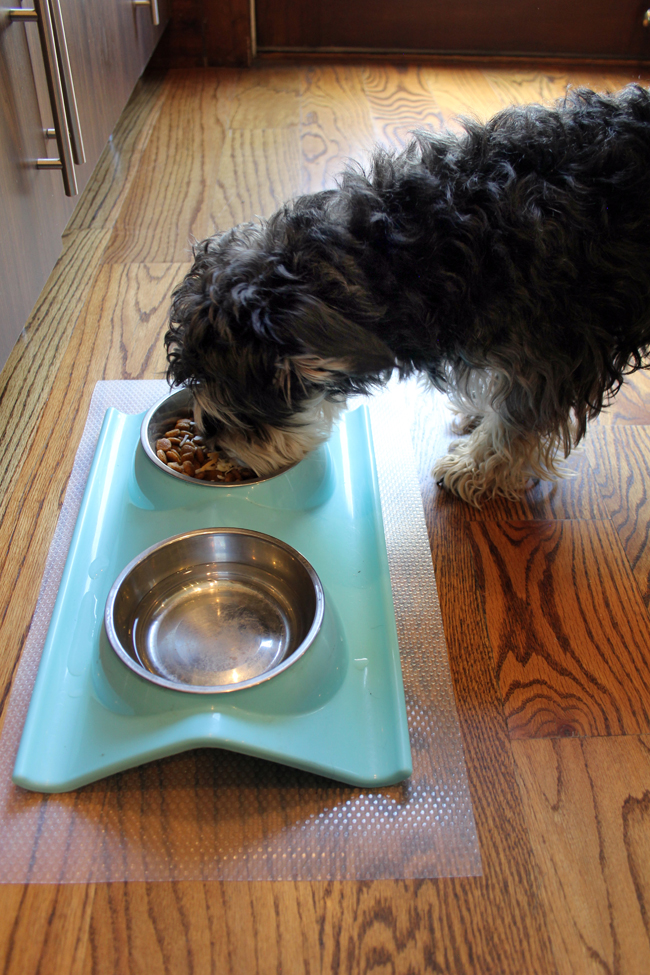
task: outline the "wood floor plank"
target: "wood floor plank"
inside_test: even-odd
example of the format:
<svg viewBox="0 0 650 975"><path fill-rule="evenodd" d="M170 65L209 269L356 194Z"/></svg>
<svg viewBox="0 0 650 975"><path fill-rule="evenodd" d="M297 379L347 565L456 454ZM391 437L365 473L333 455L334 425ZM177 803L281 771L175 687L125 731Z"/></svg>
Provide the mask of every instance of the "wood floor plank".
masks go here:
<svg viewBox="0 0 650 975"><path fill-rule="evenodd" d="M541 876L559 975L601 975L605 972L645 975L650 969L650 742L646 736L623 738L513 742L513 751L529 828Z"/></svg>
<svg viewBox="0 0 650 975"><path fill-rule="evenodd" d="M135 177L120 211L105 258L106 262L116 263L133 262L165 263L190 260L192 239L201 240L212 232L210 208L213 187L226 138L226 131L239 72L233 69L208 69L201 73L173 72L165 105L165 112L161 112L149 138Z"/></svg>
<svg viewBox="0 0 650 975"><path fill-rule="evenodd" d="M537 932L508 913L514 932L511 943L501 938L498 910L492 899L499 891L480 877L459 882L451 879L419 882L373 882L357 886L344 883L251 883L201 884L196 883L111 885L98 888L83 975L189 975L196 972L227 972L237 975L274 975L278 972L348 975L377 970L406 975L423 972L443 972L447 975L521 975L522 971L543 975L555 975L556 967L547 945L541 951ZM512 895L526 896L516 884ZM459 904L463 904L464 918L459 924Z"/></svg>
<svg viewBox="0 0 650 975"><path fill-rule="evenodd" d="M0 971L5 975L82 975L86 956L89 929L95 890L94 885L9 885L2 889L11 896L5 899L15 902L14 911L0 911Z"/></svg>
<svg viewBox="0 0 650 975"><path fill-rule="evenodd" d="M518 971L549 972L554 971L542 930L522 932L532 919L529 907L538 903L534 865L531 861L527 837L522 833L518 791L514 788L512 759L506 722L477 580L465 515L458 512L464 505L456 499L449 505L437 505L438 491L431 477L427 458L439 448L446 409L444 398L416 391L414 409L415 425L412 431L446 641L457 704L485 877L476 883L465 880L450 888L438 881L435 886L435 906L425 907L429 893L423 890L420 911L435 925L433 918L442 916L441 927L434 926L432 937L436 947L431 956L443 972L504 971L512 964ZM481 932L484 926L498 932L498 916L504 913L509 917L509 929L517 931L517 946L495 945L478 956L465 957L452 921L453 909L447 914L447 897L469 898L460 915L476 917ZM524 962L520 940L530 941L531 949L539 955L536 961ZM481 939L475 932L469 937L473 948ZM514 857L506 851L514 846L518 849ZM523 897L527 906L520 917ZM441 946L446 943L449 954ZM443 925L449 925L453 935Z"/></svg>
<svg viewBox="0 0 650 975"><path fill-rule="evenodd" d="M175 885L164 883L139 883L100 885L97 892L96 910L92 918L85 970L90 975L156 975L171 972L175 975L198 972L273 973L280 971L319 971L319 924L315 912L317 898L310 884L270 883L257 884L237 883L220 884L182 883ZM296 887L305 891L306 897L296 897Z"/></svg>
<svg viewBox="0 0 650 975"><path fill-rule="evenodd" d="M417 418L414 433L415 442L421 449L417 451L425 510L430 531L436 576L443 612L445 632L459 708L477 823L487 823L491 813L480 804L491 791L490 784L473 780L477 769L489 763L485 741L487 716L492 709L501 716L501 699L497 670L484 661L477 649L482 645L477 632L483 613L480 596L480 579L472 577L471 564L465 564L462 554L469 542L467 532L482 529L482 524L473 521L468 528L462 503L443 495L444 503L439 503L440 493L430 475L430 458L438 452L446 434L440 432L446 422L440 417L445 401L426 396L423 401L430 405L429 412L420 405L414 412ZM571 923L562 924L562 916L554 903L553 922L549 925L555 955L549 969L558 975L581 975L583 969L571 964L576 957L582 958L583 944L580 931ZM545 852L536 842L540 835L531 826L527 808L527 820L532 839L536 862L542 862ZM562 877L570 876L579 866L577 852L575 861L568 856L562 867ZM503 609L513 618L513 628L524 624L510 602ZM541 895L547 905L548 885L543 881ZM596 856L594 847L588 843L584 856ZM469 965L465 971L482 971L482 967ZM539 971L521 964L521 972ZM607 970L585 967L584 972ZM509 754L512 746L504 744L504 750ZM484 750L477 748L477 740L482 741ZM494 823L489 836L499 829ZM594 572L602 571L602 561ZM489 644L487 633L482 640ZM496 717L491 734L497 726ZM474 595L469 595L473 583Z"/></svg>
<svg viewBox="0 0 650 975"><path fill-rule="evenodd" d="M111 227L115 223L138 169L144 151L170 88L169 78L162 73L147 73L140 79L103 152L65 230L65 235L82 230Z"/></svg>
<svg viewBox="0 0 650 975"><path fill-rule="evenodd" d="M99 268L102 255L109 239L109 230L79 232L67 237L63 253L49 277L34 309L5 366L0 379L0 522L15 483L15 476L24 463L26 451L12 448L12 444L31 445L40 417L52 388L75 326Z"/></svg>
<svg viewBox="0 0 650 975"><path fill-rule="evenodd" d="M502 69L484 68L484 76L505 108L510 105L534 103L550 104L565 96L567 88L577 77L578 83L597 88L603 83L603 77L601 72L578 74L565 68L547 68L534 66L527 70L521 70L517 68Z"/></svg>
<svg viewBox="0 0 650 975"><path fill-rule="evenodd" d="M461 117L476 118L484 122L505 106L503 98L490 84L483 71L478 70L474 67L441 68L430 66L422 69L422 77L434 100L444 120L445 127L456 129L461 128L455 120Z"/></svg>
<svg viewBox="0 0 650 975"><path fill-rule="evenodd" d="M214 971L212 967L190 967L193 961L204 961L197 945L189 949L185 931L179 931L178 916L172 885L163 885L160 891L163 908L164 923L160 924L160 910L157 917L149 902L149 886L144 883L98 885L96 896L96 907L91 922L83 975L167 975L171 973L181 975L195 971Z"/></svg>
<svg viewBox="0 0 650 975"><path fill-rule="evenodd" d="M301 174L299 134L297 125L286 129L234 130L228 133L210 201L210 233L226 230L240 223L270 216L286 202L300 193Z"/></svg>
<svg viewBox="0 0 650 975"><path fill-rule="evenodd" d="M284 129L299 125L300 119L300 97L304 69L299 67L273 68L262 66L251 71L241 73L236 89L233 93L232 108L228 126L230 130L258 130L270 128Z"/></svg>
<svg viewBox="0 0 650 975"><path fill-rule="evenodd" d="M604 71L604 86L605 90L614 91L618 91L627 85L633 83L643 85L647 87L650 82L650 72L644 62L639 62L632 71L623 69L617 70L614 68Z"/></svg>
<svg viewBox="0 0 650 975"><path fill-rule="evenodd" d="M493 523L476 521L469 524L479 584L496 671L511 738L632 734L650 730L650 622L611 523L574 521Z"/></svg>
<svg viewBox="0 0 650 975"><path fill-rule="evenodd" d="M399 148L411 141L411 132L419 127L439 130L443 125L443 114L433 99L431 92L425 81L426 70L414 65L396 66L382 63L368 65L361 73L363 85L375 128L376 141L387 148Z"/></svg>
<svg viewBox="0 0 650 975"><path fill-rule="evenodd" d="M594 478L633 572L645 606L650 608L650 428L623 424L613 427L602 427L592 432L587 443L587 450Z"/></svg>
<svg viewBox="0 0 650 975"><path fill-rule="evenodd" d="M569 88L584 87L600 92L616 92L632 81L646 77L640 72L609 72L602 68L586 66L542 68L535 66L528 70L522 71L516 68L495 70L489 67L484 69L485 77L500 100L503 108L511 104L523 104L535 102L551 104L556 100L564 97Z"/></svg>
<svg viewBox="0 0 650 975"><path fill-rule="evenodd" d="M458 930L452 922L453 908L447 915L441 905L426 912L430 919L443 912L441 927L435 927L436 959L441 971L501 971L513 965L517 971L550 972L553 967L547 956L543 915L538 913L538 892L526 834L521 829L522 824L518 793L513 788L513 768L508 735L480 600L468 536L459 529L454 519L431 513L426 495L424 501L448 654L457 702L470 786L483 863L484 879L477 889L468 881L462 882L448 895L461 897L467 905L460 912L462 918L474 917L481 931L491 928L497 934L500 914L509 916L508 928L516 934L516 944L509 946L501 942L491 950L483 948L483 957L464 958ZM533 958L525 961L523 942L529 943ZM474 931L470 937L472 952L481 939ZM446 942L451 953L451 959L441 946ZM455 937L447 933L443 924L451 927Z"/></svg>
<svg viewBox="0 0 650 975"><path fill-rule="evenodd" d="M103 291L103 280L98 282L87 313L89 317L96 311L107 334L110 327L110 343L106 353L102 376L107 379L123 379L164 378L167 364L163 339L169 320L170 295L190 268L190 264L128 264L107 266L104 273L108 278ZM101 299L96 297L101 290Z"/></svg>
<svg viewBox="0 0 650 975"><path fill-rule="evenodd" d="M642 369L628 376L624 384L599 415L591 424L591 429L625 424L638 425L650 424L650 373L649 369Z"/></svg>
<svg viewBox="0 0 650 975"><path fill-rule="evenodd" d="M102 268L89 292L86 303L58 365L58 373L31 431L30 440L13 475L12 488L0 516L0 547L4 554L2 578L6 598L0 614L0 683L5 693L0 699L0 711L4 707L18 655L29 629L50 544L79 441L82 434L95 381L108 378L160 378L164 367L164 350L160 339L166 324L170 286L182 273L179 265L152 268L108 265Z"/></svg>
<svg viewBox="0 0 650 975"><path fill-rule="evenodd" d="M364 165L375 143L375 134L368 105L364 95L361 70L351 65L320 65L306 69L301 101L300 141L302 160L301 190L306 193L332 188L335 184L335 178L352 159Z"/></svg>

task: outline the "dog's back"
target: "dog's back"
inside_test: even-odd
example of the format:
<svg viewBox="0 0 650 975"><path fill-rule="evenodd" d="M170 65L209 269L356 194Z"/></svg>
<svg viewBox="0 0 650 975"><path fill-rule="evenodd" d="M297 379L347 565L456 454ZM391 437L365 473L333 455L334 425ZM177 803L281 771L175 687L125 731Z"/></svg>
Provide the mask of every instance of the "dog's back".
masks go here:
<svg viewBox="0 0 650 975"><path fill-rule="evenodd" d="M541 348L554 352L564 347L571 358L598 332L608 337L612 384L623 365L650 341L650 93L634 85L614 97L577 89L553 109L537 105L509 108L484 125L467 121L464 135L418 133L413 143L398 156L379 152L366 181L354 171L342 183L349 200L350 223L357 234L367 233L371 246L363 263L374 294L382 296L395 319L383 326L398 330L401 316L408 316L413 329L420 323L418 349L429 355L453 355L471 342L474 350L534 334ZM399 302L390 303L389 294L399 295Z"/></svg>

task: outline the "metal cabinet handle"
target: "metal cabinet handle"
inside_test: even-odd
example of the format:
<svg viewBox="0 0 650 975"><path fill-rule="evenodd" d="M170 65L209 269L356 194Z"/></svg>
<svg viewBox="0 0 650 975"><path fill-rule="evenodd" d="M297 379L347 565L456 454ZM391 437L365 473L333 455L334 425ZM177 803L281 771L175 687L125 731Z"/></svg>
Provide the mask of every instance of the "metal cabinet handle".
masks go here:
<svg viewBox="0 0 650 975"><path fill-rule="evenodd" d="M8 11L9 19L21 21L37 21L43 58L55 128L55 134L59 155L59 159L45 158L36 160L36 169L61 169L65 192L68 197L78 195L78 189L74 167L73 150L66 112L66 102L76 107L73 89L71 98L65 96L59 65L57 45L52 17L48 0L34 0L34 9L15 8ZM80 129L76 154L81 162L84 161ZM65 51L67 60L67 45ZM69 71L69 60L67 66Z"/></svg>
<svg viewBox="0 0 650 975"><path fill-rule="evenodd" d="M59 0L50 0L57 51L62 78L64 98L74 160L77 165L85 163L85 154L71 68L69 58L64 24Z"/></svg>
<svg viewBox="0 0 650 975"><path fill-rule="evenodd" d="M133 0L133 6L149 6L151 10L152 22L154 26L158 26L160 23L158 4L158 0Z"/></svg>

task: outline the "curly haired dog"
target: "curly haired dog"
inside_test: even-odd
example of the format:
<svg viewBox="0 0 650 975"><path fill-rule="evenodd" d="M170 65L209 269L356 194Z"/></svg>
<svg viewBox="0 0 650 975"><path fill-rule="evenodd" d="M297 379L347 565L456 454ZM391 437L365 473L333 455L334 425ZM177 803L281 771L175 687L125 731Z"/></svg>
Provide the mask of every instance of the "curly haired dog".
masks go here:
<svg viewBox="0 0 650 975"><path fill-rule="evenodd" d="M485 124L464 120L464 134L418 132L409 146L398 154L376 151L368 174L353 166L342 175L338 188L295 199L266 221L242 225L197 245L192 269L175 293L166 339L169 382L192 386L197 421L206 436L262 475L299 459L328 436L348 394L369 393L397 371L403 377L418 372L451 396L463 434L433 471L442 486L474 505L497 494L517 498L532 479L558 476L558 454L566 457L629 372L644 366L650 340L650 94L632 85L615 97L576 89L554 107L510 107Z"/></svg>

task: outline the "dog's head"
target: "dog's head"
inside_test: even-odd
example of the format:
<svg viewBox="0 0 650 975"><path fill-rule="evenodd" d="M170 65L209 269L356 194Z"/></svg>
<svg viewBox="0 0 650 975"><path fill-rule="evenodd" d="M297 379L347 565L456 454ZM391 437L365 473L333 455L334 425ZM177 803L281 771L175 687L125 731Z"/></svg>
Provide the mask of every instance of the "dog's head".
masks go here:
<svg viewBox="0 0 650 975"><path fill-rule="evenodd" d="M165 337L168 361L168 379L172 385L188 384L193 390L196 422L210 444L217 444L261 475L297 461L329 435L349 393L360 391L393 369L394 357L386 345L365 328L363 320L379 314L361 288L352 256L341 245L340 235L322 223L322 202L283 209L266 223L244 225L197 245L193 267L173 296L170 325Z"/></svg>

